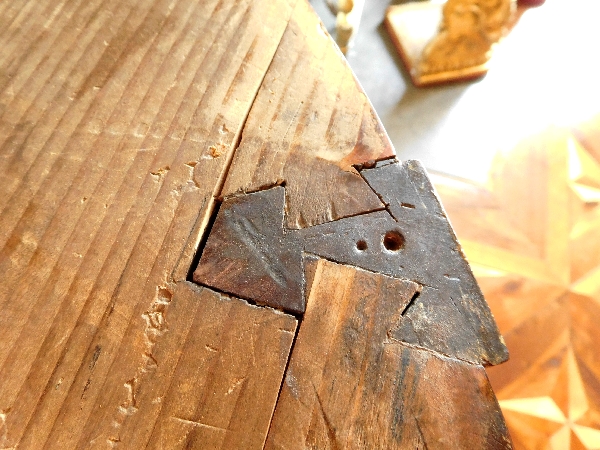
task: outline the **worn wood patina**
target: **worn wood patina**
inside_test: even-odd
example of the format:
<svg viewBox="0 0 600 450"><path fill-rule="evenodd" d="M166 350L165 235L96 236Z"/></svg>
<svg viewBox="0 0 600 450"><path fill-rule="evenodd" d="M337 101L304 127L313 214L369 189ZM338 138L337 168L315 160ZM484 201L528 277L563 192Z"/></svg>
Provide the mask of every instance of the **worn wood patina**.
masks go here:
<svg viewBox="0 0 600 450"><path fill-rule="evenodd" d="M66 0L17 0L0 3L0 366L0 448L38 449L103 448L410 448L511 448L510 439L482 365L502 362L508 354L424 170L415 162L397 162L387 135L349 67L306 0Z"/></svg>

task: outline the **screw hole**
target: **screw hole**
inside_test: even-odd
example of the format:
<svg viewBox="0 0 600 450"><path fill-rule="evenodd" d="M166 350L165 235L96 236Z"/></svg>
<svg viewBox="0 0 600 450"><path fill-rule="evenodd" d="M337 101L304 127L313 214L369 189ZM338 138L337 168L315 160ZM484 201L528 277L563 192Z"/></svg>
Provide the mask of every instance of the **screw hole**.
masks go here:
<svg viewBox="0 0 600 450"><path fill-rule="evenodd" d="M368 247L366 241L364 240L359 240L356 244L356 246L357 250L362 251L368 250L367 249Z"/></svg>
<svg viewBox="0 0 600 450"><path fill-rule="evenodd" d="M383 238L383 244L385 248L390 251L398 251L404 247L405 240L403 235L397 231L388 231Z"/></svg>

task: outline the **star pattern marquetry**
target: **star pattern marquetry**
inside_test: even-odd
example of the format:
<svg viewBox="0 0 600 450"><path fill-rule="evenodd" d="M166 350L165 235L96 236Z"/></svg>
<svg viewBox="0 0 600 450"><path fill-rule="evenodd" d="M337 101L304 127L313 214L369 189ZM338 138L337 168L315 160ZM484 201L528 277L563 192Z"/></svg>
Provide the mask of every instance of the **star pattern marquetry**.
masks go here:
<svg viewBox="0 0 600 450"><path fill-rule="evenodd" d="M590 122L571 129L552 129L531 138L512 149L497 153L484 185L447 176L434 175L434 181L467 256L512 354L508 363L488 369L488 374L498 398L517 449L600 449L600 115Z"/></svg>

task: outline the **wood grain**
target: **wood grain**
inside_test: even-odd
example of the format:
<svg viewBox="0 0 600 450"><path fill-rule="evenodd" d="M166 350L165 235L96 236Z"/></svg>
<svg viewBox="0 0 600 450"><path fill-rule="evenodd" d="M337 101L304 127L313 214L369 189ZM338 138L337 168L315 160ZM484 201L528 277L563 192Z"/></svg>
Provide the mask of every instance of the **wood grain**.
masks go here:
<svg viewBox="0 0 600 450"><path fill-rule="evenodd" d="M0 446L27 448L68 448L93 445L97 430L120 418L118 409L138 387L126 384L147 368L148 356L140 350L147 325L147 314L187 273L198 241L203 232L246 117L292 12L293 1L181 1L163 0L53 1L44 6L32 0L2 4L5 27L0 27L0 213L0 306L3 312L0 316L0 410L4 423Z"/></svg>
<svg viewBox="0 0 600 450"><path fill-rule="evenodd" d="M169 305L169 315L154 322L160 326L164 322L168 327L168 334L160 328L157 332L166 335L152 347L152 359L164 362L153 370L154 361L148 361L148 371L140 373L131 384L140 386L132 403L119 406L121 425L116 431L114 423L90 422L89 433L98 441L118 438L123 448L261 448L264 444L296 328L296 318L268 308L260 308L239 300L225 297L187 282L180 282ZM114 420L114 410L109 416Z"/></svg>
<svg viewBox="0 0 600 450"><path fill-rule="evenodd" d="M506 364L488 369L489 377L504 414L516 449L520 450L546 448L575 449L600 447L600 357L596 350L600 337L600 327L596 319L600 314L600 120L599 115L569 129L548 128L494 155L487 180L477 183L439 175L433 178L482 289L507 343L511 356Z"/></svg>
<svg viewBox="0 0 600 450"><path fill-rule="evenodd" d="M251 301L255 303L299 314L304 313L305 305L302 242L297 232L289 232L283 229L284 213L284 187L270 189L227 199L221 204L198 265L194 270L193 278L195 282Z"/></svg>
<svg viewBox="0 0 600 450"><path fill-rule="evenodd" d="M483 294L479 288L450 223L424 168L418 161L407 161L401 164L382 163L379 167L363 170L362 174L373 189L379 193L397 223L397 228L405 240L404 248L397 253L403 257L394 260L395 273L388 268L377 268L378 272L404 277L417 282L424 286L422 293L408 312L394 336L400 340L436 351L454 358L487 365L500 364L508 359L508 353Z"/></svg>
<svg viewBox="0 0 600 450"><path fill-rule="evenodd" d="M394 277L412 280L422 286L419 297L415 299L394 334L396 339L455 358L475 363L498 364L506 360L508 355L493 318L448 220L423 167L416 161L399 162L389 159L376 164L374 168L361 170L360 174L388 208L297 230L284 229L284 188L279 186L253 193L228 198L222 203L194 275L197 282L251 301L302 314L305 308L305 292L303 255L309 254Z"/></svg>
<svg viewBox="0 0 600 450"><path fill-rule="evenodd" d="M286 187L286 228L302 228L381 208L381 202L362 180L352 165L389 157L394 154L392 146L373 109L343 57L308 4L299 1L250 113L240 146L235 155L223 192L224 196L242 192L249 192L284 183Z"/></svg>
<svg viewBox="0 0 600 450"><path fill-rule="evenodd" d="M440 424L457 423L447 442L463 446L465 433L476 440L486 434L493 443L504 442L502 423L481 367L407 345L396 340L400 317L409 307L419 284L301 255L307 263L304 274L310 293L308 310L275 418L270 424L298 322L293 316L203 288L185 281L219 198L285 184L285 205L277 211L282 223L318 246L325 226L371 212L394 220L355 166L374 167L374 160L392 158L393 150L381 124L349 68L305 0L49 0L18 0L0 4L0 349L0 448L262 448L270 428L272 445L287 437L326 446L343 438L349 447L376 447L378 443L434 446L444 431ZM296 405L296 381L308 395L297 411L308 406L310 422L287 433ZM464 396L474 405L468 413L459 408ZM312 371L294 381L307 360ZM328 394L328 382L340 390L339 398ZM333 428L326 423L333 411L336 416ZM484 420L472 424L473 413Z"/></svg>
<svg viewBox="0 0 600 450"><path fill-rule="evenodd" d="M421 449L458 448L504 449L512 447L500 410L482 366L445 357L438 353L406 345L393 338L395 327L418 288L416 283L372 273L320 259L309 263L314 274L306 310L292 354L267 441L266 449L416 448Z"/></svg>

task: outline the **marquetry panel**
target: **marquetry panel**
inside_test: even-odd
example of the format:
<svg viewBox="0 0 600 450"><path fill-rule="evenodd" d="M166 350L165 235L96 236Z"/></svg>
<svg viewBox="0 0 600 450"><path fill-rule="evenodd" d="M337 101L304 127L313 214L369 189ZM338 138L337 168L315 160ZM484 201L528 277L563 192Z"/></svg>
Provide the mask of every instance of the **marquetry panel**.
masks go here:
<svg viewBox="0 0 600 450"><path fill-rule="evenodd" d="M600 335L600 225L600 115L589 122L570 130L552 129L533 137L510 150L496 155L486 184L482 185L445 176L435 176L435 184L509 348L510 360L507 364L487 369L506 418L516 449L600 449L600 354L597 350Z"/></svg>

